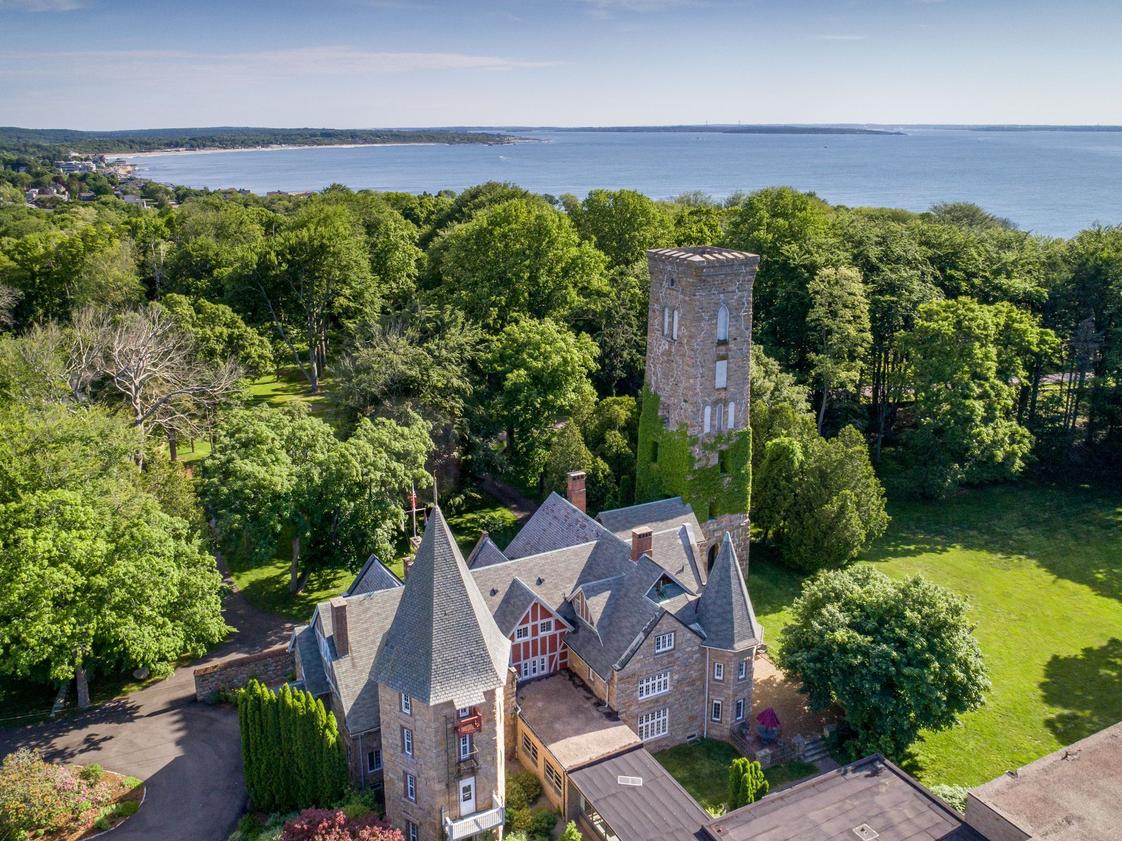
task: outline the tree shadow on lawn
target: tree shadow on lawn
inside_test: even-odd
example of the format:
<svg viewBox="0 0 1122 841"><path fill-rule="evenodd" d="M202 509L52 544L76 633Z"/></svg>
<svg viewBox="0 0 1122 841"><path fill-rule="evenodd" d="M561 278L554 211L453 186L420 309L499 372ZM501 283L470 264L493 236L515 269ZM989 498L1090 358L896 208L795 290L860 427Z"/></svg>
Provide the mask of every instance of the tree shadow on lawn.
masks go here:
<svg viewBox="0 0 1122 841"><path fill-rule="evenodd" d="M1117 492L1085 485L1022 483L965 490L943 502L899 502L889 506L893 521L887 534L861 557L873 563L931 553L942 553L956 548L989 552L1012 563L1026 557L1058 577L1089 587L1099 594L1122 601L1122 497Z"/></svg>
<svg viewBox="0 0 1122 841"><path fill-rule="evenodd" d="M1046 703L1066 710L1046 720L1045 725L1063 744L1069 744L1101 730L1122 720L1122 640L1114 637L1102 646L1085 648L1077 655L1052 657L1045 667L1045 677L1040 685Z"/></svg>

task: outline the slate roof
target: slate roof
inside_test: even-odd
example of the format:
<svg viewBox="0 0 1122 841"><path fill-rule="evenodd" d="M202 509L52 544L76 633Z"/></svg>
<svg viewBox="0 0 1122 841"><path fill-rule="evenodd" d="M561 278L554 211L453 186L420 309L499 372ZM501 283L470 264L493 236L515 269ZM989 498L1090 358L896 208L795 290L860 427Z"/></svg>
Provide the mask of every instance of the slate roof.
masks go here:
<svg viewBox="0 0 1122 841"><path fill-rule="evenodd" d="M712 246L695 246L688 247L653 249L647 251L648 256L653 256L668 260L690 264L709 264L732 263L754 260L759 261L759 256L753 253Z"/></svg>
<svg viewBox="0 0 1122 841"><path fill-rule="evenodd" d="M538 508L506 548L504 554L511 560L597 540L610 532L554 491Z"/></svg>
<svg viewBox="0 0 1122 841"><path fill-rule="evenodd" d="M667 499L659 500L600 512L595 518L608 529L622 538L629 540L631 531L634 527L642 525L651 527L654 532L686 521L691 518L696 522L692 507L683 501L680 496Z"/></svg>
<svg viewBox="0 0 1122 841"><path fill-rule="evenodd" d="M373 679L429 705L453 701L458 708L483 702L484 692L504 685L510 654L510 641L499 629L467 567L439 507L433 508L399 605L375 663Z"/></svg>
<svg viewBox="0 0 1122 841"><path fill-rule="evenodd" d="M859 837L853 829L866 824L876 833L878 841L986 841L983 837L963 823L961 816L921 786L900 769L879 755L874 755L767 796L714 821L705 829L709 837L718 841L854 841Z"/></svg>
<svg viewBox="0 0 1122 841"><path fill-rule="evenodd" d="M697 604L697 618L705 633L704 645L711 648L738 651L750 646L757 645L762 641L762 630L758 624L731 538L726 532L709 577L708 582Z"/></svg>
<svg viewBox="0 0 1122 841"><path fill-rule="evenodd" d="M697 803L645 748L638 748L570 772L570 780L622 841L695 841L701 829L710 819ZM629 785L620 781L627 778L627 782L641 781L641 785Z"/></svg>
<svg viewBox="0 0 1122 841"><path fill-rule="evenodd" d="M392 622L406 588L393 588L346 598L350 650L348 656L340 657L335 653L330 602L323 602L317 606L312 628L318 628L328 643L330 662L327 666L333 677L345 715L348 732L353 735L380 727L378 693L377 686L372 678L374 665L383 638Z"/></svg>
<svg viewBox="0 0 1122 841"><path fill-rule="evenodd" d="M481 535L479 540L467 558L467 566L472 569L479 567L505 562L509 559L492 540L486 532Z"/></svg>
<svg viewBox="0 0 1122 841"><path fill-rule="evenodd" d="M402 581L376 557L373 553L343 595L348 596L356 595L404 586Z"/></svg>
<svg viewBox="0 0 1122 841"><path fill-rule="evenodd" d="M513 633L519 622L533 603L540 600L536 593L532 590L519 578L514 578L507 589L494 613L495 621L502 633L508 637ZM556 607L545 604L551 612L555 611Z"/></svg>
<svg viewBox="0 0 1122 841"><path fill-rule="evenodd" d="M305 689L315 697L323 696L329 693L330 688L319 651L314 629L308 624L294 629L293 638L293 645L298 651Z"/></svg>

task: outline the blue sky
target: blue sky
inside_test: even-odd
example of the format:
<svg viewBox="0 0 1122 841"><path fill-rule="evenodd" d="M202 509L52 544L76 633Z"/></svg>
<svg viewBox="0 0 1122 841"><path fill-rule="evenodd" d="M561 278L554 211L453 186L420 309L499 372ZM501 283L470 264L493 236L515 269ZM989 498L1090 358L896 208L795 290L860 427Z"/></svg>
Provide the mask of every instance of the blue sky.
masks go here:
<svg viewBox="0 0 1122 841"><path fill-rule="evenodd" d="M95 129L232 124L284 126L582 125L723 122L992 123L1122 123L1122 2L1118 0L458 0L144 0L0 0L0 124Z"/></svg>

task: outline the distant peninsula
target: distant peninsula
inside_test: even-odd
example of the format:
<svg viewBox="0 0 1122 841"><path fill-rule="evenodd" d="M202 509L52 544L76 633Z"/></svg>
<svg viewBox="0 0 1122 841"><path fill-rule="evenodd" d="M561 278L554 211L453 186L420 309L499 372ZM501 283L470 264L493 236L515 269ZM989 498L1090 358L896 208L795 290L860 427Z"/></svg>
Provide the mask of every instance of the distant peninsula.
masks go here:
<svg viewBox="0 0 1122 841"><path fill-rule="evenodd" d="M248 149L288 146L326 146L400 144L503 144L516 142L517 138L506 134L462 129L349 129L228 127L177 128L106 131L84 131L68 129L31 129L15 127L0 127L0 150L35 154L50 150L89 154Z"/></svg>
<svg viewBox="0 0 1122 841"><path fill-rule="evenodd" d="M552 131L603 132L669 132L694 133L751 134L850 135L902 135L906 132L893 129L860 127L854 126L759 124L705 124L700 125L630 126L611 126L551 128Z"/></svg>

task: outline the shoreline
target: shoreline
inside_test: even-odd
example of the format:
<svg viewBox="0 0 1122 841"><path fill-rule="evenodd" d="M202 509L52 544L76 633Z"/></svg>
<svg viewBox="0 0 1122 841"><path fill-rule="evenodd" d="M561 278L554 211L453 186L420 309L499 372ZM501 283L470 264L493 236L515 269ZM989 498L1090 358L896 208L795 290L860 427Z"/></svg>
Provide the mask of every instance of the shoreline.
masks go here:
<svg viewBox="0 0 1122 841"><path fill-rule="evenodd" d="M433 141L415 142L391 142L328 144L276 144L264 146L238 147L213 147L193 148L179 147L139 152L131 151L101 152L106 158L115 157L128 159L172 155L237 153L271 151L282 151L316 149L346 149L374 147L425 146L502 146L524 141L520 139L503 142L471 143L442 143Z"/></svg>

